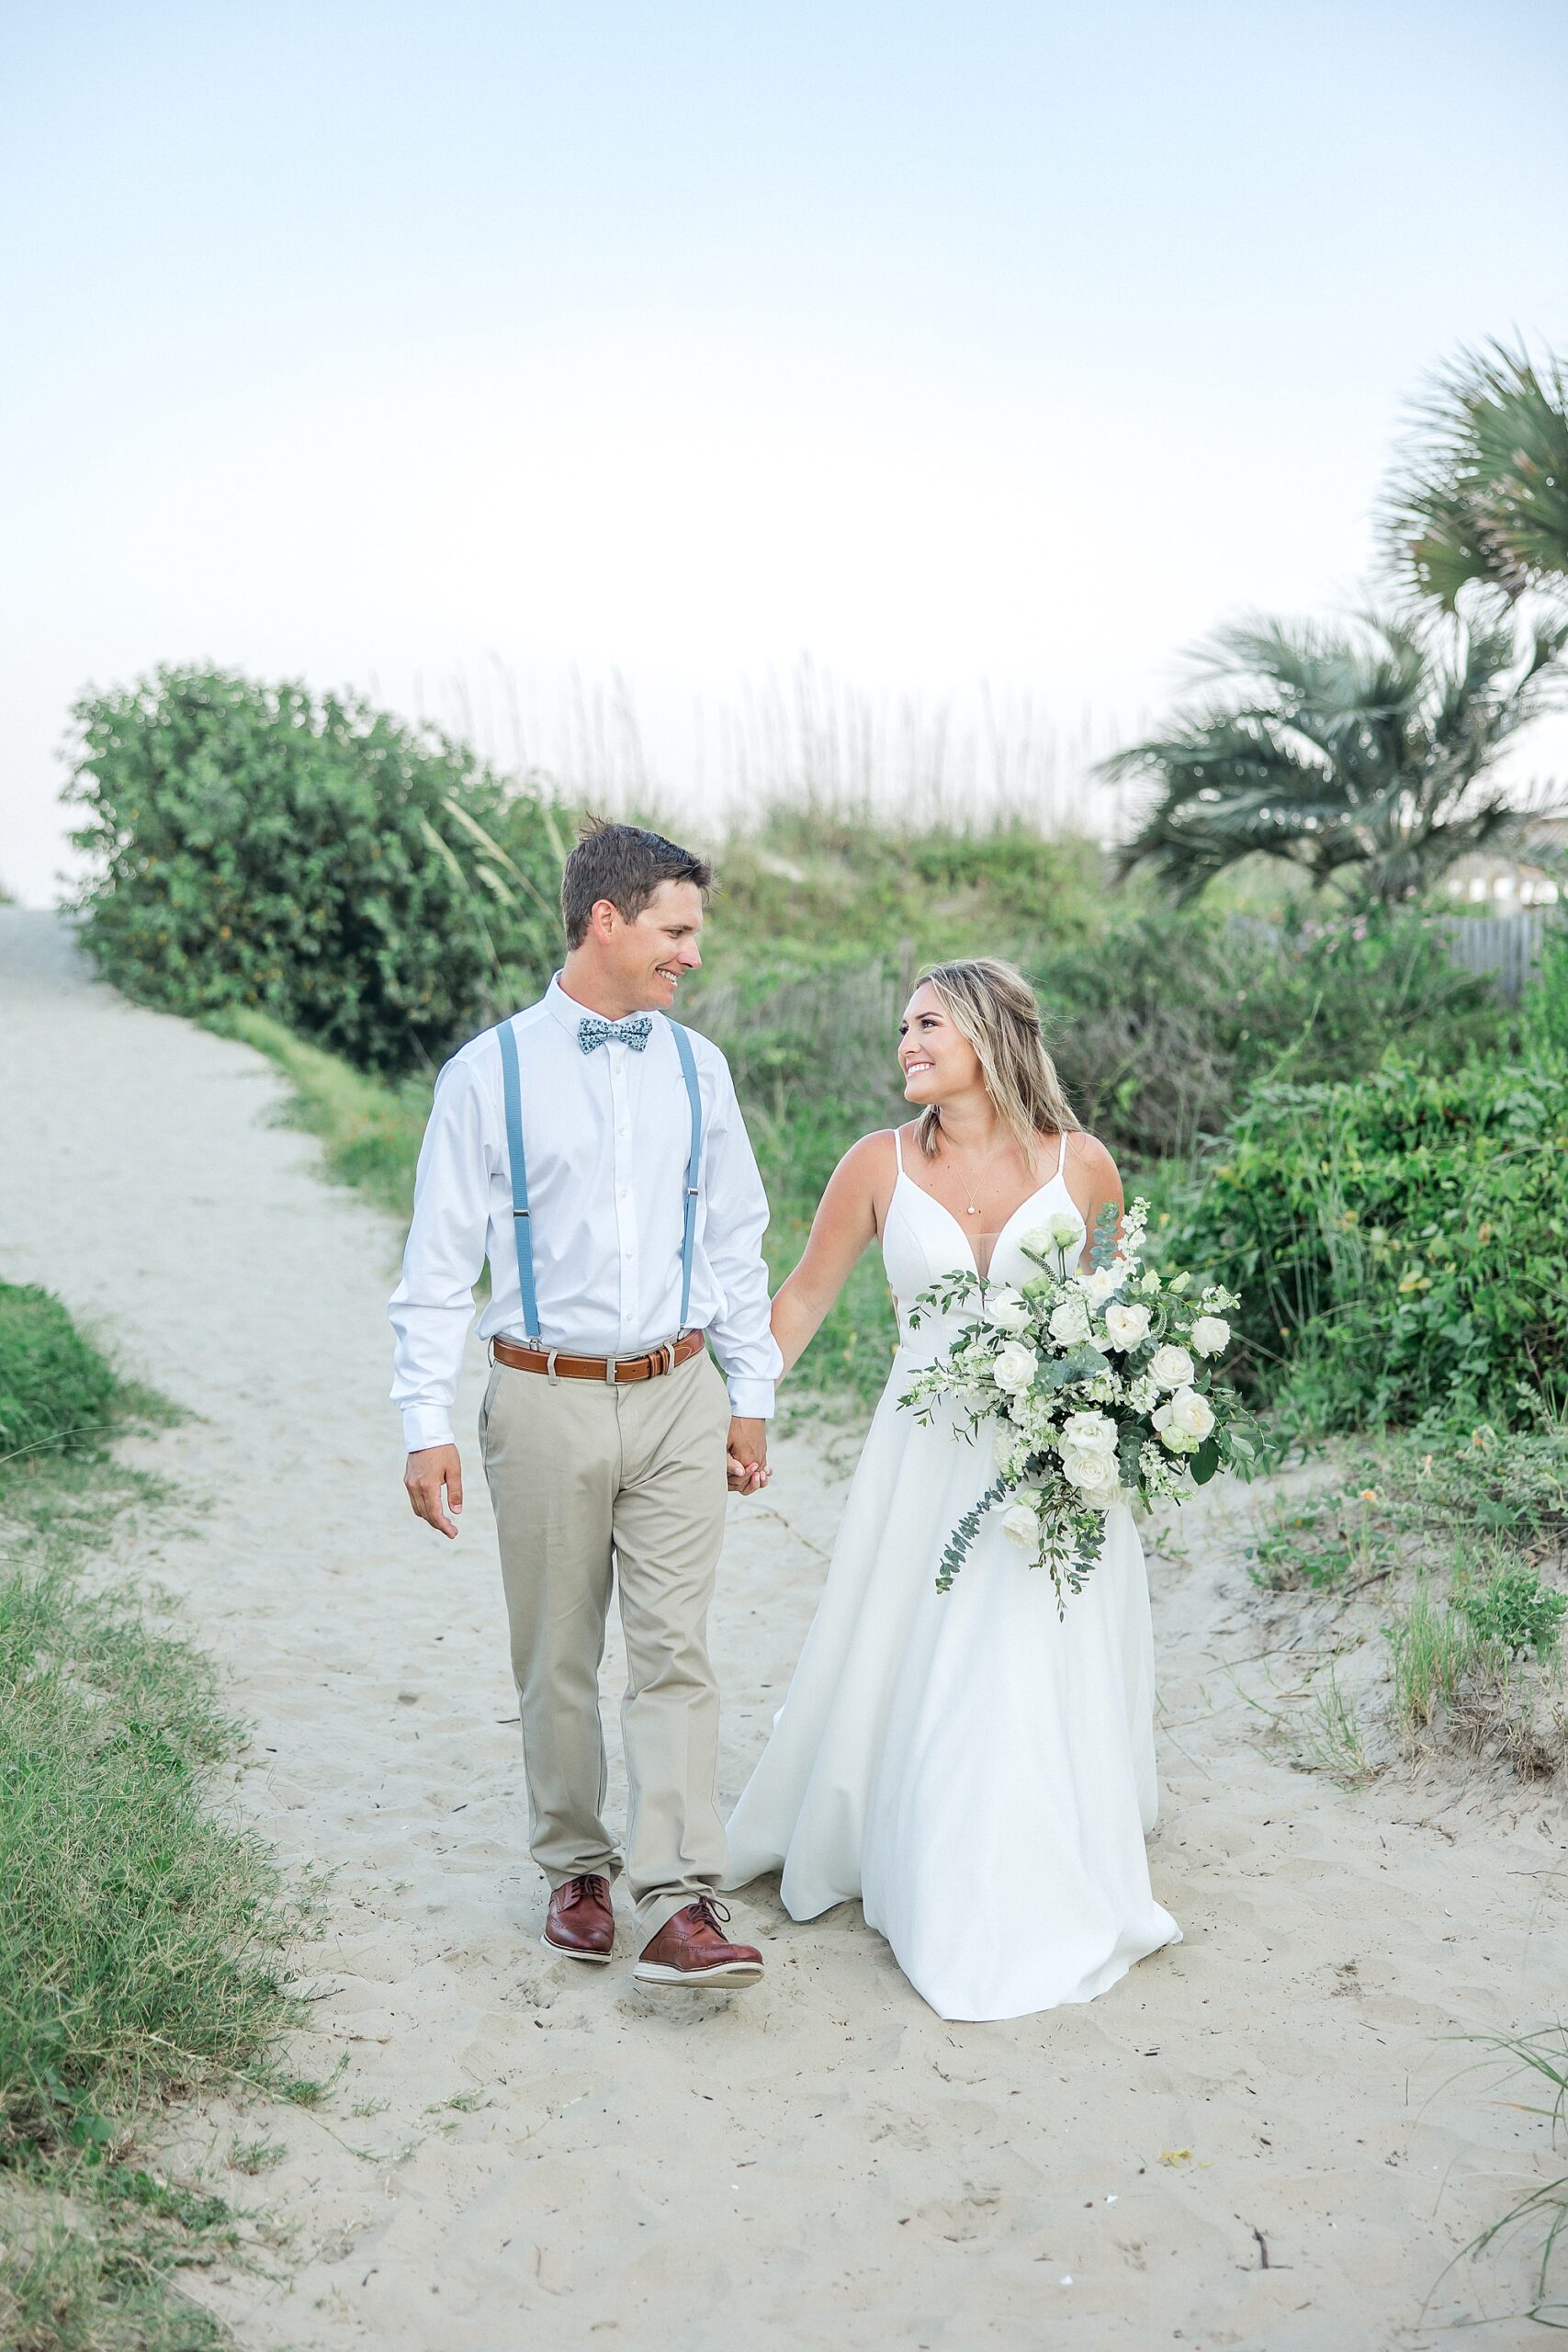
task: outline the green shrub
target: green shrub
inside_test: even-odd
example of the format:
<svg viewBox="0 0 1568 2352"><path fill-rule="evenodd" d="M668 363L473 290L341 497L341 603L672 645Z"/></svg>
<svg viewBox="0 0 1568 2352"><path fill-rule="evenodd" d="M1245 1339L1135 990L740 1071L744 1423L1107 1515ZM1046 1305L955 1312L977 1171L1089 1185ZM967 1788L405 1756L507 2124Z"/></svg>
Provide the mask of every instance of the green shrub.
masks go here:
<svg viewBox="0 0 1568 2352"><path fill-rule="evenodd" d="M86 813L73 840L94 863L80 899L85 943L107 978L143 1001L186 1014L254 1007L364 1068L397 1072L440 1057L504 1008L538 992L559 949L556 901L564 841L552 809L539 797L510 791L464 748L350 699L254 683L234 673L162 670L150 681L78 705L79 748L67 797Z"/></svg>
<svg viewBox="0 0 1568 2352"><path fill-rule="evenodd" d="M1427 1414L1507 1422L1527 1404L1558 1410L1568 1398L1568 1064L1545 1058L1530 1063L1474 1064L1450 1073L1394 1067L1349 1084L1261 1086L1190 1189L1164 1237L1171 1254L1204 1275L1213 1270L1242 1293L1240 1371L1262 1396L1289 1400L1308 1425L1329 1429L1408 1424Z"/></svg>
<svg viewBox="0 0 1568 2352"><path fill-rule="evenodd" d="M1405 1437L1386 1442L1347 1470L1350 1487L1372 1488L1389 1523L1403 1533L1450 1544L1499 1538L1529 1559L1562 1559L1568 1552L1568 1428L1558 1426L1501 1430L1483 1423L1461 1439Z"/></svg>
<svg viewBox="0 0 1568 2352"><path fill-rule="evenodd" d="M1568 1595L1542 1585L1538 1571L1525 1565L1497 1565L1477 1584L1469 1585L1456 1595L1456 1603L1478 1639L1492 1644L1510 1657L1529 1650L1544 1661L1557 1646L1564 1614L1568 1614Z"/></svg>
<svg viewBox="0 0 1568 2352"><path fill-rule="evenodd" d="M1521 1009L1526 1037L1532 1048L1568 1058L1568 922L1561 914L1544 927L1540 963L1534 978L1524 993Z"/></svg>
<svg viewBox="0 0 1568 2352"><path fill-rule="evenodd" d="M1119 917L1101 935L1027 957L1064 1082L1080 1117L1115 1152L1136 1165L1168 1157L1184 1159L1226 1126L1252 1086L1272 1076L1304 1083L1358 1077L1378 1069L1391 1047L1434 1069L1452 1069L1477 1049L1498 1049L1509 1035L1510 1012L1491 981L1455 967L1438 925L1418 911L1360 916L1325 924L1293 910L1283 926L1158 908Z"/></svg>

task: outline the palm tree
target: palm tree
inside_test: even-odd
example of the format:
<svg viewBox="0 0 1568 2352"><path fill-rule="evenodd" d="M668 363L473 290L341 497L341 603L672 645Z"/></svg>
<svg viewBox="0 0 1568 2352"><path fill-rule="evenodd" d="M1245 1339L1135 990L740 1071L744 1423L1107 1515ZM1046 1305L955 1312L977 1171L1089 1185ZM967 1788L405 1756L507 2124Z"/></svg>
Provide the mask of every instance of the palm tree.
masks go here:
<svg viewBox="0 0 1568 2352"><path fill-rule="evenodd" d="M1392 904L1413 897L1461 855L1514 834L1522 821L1500 783L1483 783L1506 744L1554 699L1551 664L1568 639L1568 620L1526 630L1522 650L1511 617L1435 632L1431 626L1368 613L1345 625L1294 625L1258 617L1223 629L1198 650L1199 674L1218 682L1218 690L1157 736L1120 752L1101 766L1104 775L1153 781L1156 796L1140 829L1118 854L1121 873L1147 865L1186 899L1238 860L1258 853L1291 860L1323 883Z"/></svg>
<svg viewBox="0 0 1568 2352"><path fill-rule="evenodd" d="M1568 388L1561 363L1550 356L1538 368L1525 354L1495 343L1479 351L1463 350L1420 408L1404 459L1382 504L1382 531L1396 571L1417 594L1452 613L1461 589L1473 581L1501 592L1511 604L1529 589L1568 590Z"/></svg>

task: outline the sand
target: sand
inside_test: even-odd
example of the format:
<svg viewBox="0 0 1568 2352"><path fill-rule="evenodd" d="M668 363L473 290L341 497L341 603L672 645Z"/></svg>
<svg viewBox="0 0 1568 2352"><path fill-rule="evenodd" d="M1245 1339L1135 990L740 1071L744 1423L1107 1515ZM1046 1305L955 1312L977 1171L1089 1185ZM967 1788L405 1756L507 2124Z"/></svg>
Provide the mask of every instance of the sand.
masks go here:
<svg viewBox="0 0 1568 2352"><path fill-rule="evenodd" d="M406 1512L384 1314L397 1238L384 1218L321 1178L315 1145L277 1123L282 1088L257 1056L94 985L56 918L0 909L0 1276L47 1283L120 1357L200 1416L145 1449L186 1497L186 1518L127 1541L127 1559L179 1593L254 1730L234 1795L289 1860L332 1872L323 1939L300 1954L315 1996L299 2065L342 2075L321 2110L211 2109L177 2119L163 2159L268 2215L290 2243L263 2268L195 2273L191 2289L254 2347L719 2346L1262 2346L1272 2352L1437 2346L1456 2322L1521 2308L1530 2275L1523 2248L1438 2276L1458 2247L1549 2171L1544 2136L1448 2037L1541 2025L1563 2006L1562 1807L1497 1781L1388 1774L1356 1792L1291 1768L1267 1721L1303 1662L1270 1656L1236 1557L1238 1499L1223 1497L1153 1558L1166 1799L1151 1868L1186 1937L1090 2006L998 2025L947 2025L927 2010L852 1905L797 1928L765 1883L737 1901L769 1964L761 1988L726 1997L660 1996L633 1986L629 1915L613 1970L584 1972L539 1950L543 1884L531 1865L492 1531L478 1464L461 1543L450 1552ZM743 1781L811 1614L852 1446L804 1427L783 1438L766 1500L735 1502L716 1617L729 1796ZM282 2163L254 2180L226 2169L233 2137L282 2142ZM474 1349L460 1416L471 1430L482 1375ZM1526 2324L1503 2318L1479 2342L1522 2342Z"/></svg>

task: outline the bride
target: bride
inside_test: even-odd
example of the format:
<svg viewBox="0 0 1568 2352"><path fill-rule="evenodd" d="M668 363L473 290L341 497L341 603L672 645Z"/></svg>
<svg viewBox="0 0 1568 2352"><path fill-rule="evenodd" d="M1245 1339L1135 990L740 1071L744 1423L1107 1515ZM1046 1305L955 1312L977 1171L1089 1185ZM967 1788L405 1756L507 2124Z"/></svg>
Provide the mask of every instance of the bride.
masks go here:
<svg viewBox="0 0 1568 2352"><path fill-rule="evenodd" d="M1122 1200L1111 1155L1075 1124L1043 1042L1034 995L1010 965L981 958L935 967L921 978L900 1025L899 1060L915 1122L861 1139L828 1183L802 1262L777 1293L772 1320L787 1373L814 1335L863 1251L878 1236L898 1316L899 1344L850 1491L821 1600L773 1732L729 1823L729 1886L780 1869L784 1905L799 1920L856 1897L919 1994L944 2018L996 2020L1093 1998L1180 1931L1151 1893L1144 1841L1156 1813L1150 1608L1141 1544L1127 1509L1111 1509L1099 1566L1060 1619L1052 1582L989 1516L950 1594L935 1589L945 1539L992 1479L990 1432L962 1443L945 1412L923 1426L897 1404L909 1377L953 1336L939 1318L908 1319L917 1295L958 1268L1012 1283L1034 1273L1020 1238L1066 1218L1079 1253L1103 1204Z"/></svg>

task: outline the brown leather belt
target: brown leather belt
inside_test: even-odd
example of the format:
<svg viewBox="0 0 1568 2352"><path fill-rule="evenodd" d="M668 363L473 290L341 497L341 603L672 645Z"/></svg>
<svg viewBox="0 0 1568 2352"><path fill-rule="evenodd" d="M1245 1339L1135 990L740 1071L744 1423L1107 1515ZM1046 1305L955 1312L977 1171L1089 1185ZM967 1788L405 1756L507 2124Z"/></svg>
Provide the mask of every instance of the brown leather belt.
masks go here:
<svg viewBox="0 0 1568 2352"><path fill-rule="evenodd" d="M703 1351L706 1333L693 1329L670 1344L637 1356L622 1359L588 1357L554 1350L540 1350L496 1337L490 1341L491 1361L514 1369L561 1378L595 1381L614 1385L649 1380L665 1374Z"/></svg>

